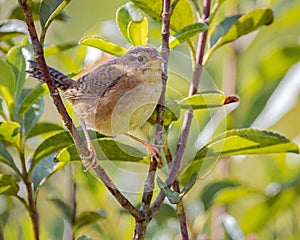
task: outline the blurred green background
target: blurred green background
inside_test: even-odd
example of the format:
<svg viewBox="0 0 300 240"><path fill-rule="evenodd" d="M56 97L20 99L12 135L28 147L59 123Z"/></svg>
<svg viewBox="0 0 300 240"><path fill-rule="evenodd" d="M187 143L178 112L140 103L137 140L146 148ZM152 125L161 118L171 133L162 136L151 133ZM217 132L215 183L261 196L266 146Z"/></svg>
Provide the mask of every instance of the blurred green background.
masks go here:
<svg viewBox="0 0 300 240"><path fill-rule="evenodd" d="M299 63L300 55L299 39L300 33L300 1L296 0L242 1L228 0L221 8L212 24L220 21L226 16L244 12L256 7L270 7L274 12L274 22L269 26L265 26L231 44L225 46L215 52L205 68L206 78L213 80L215 89L221 90L228 94L237 94L240 98L240 104L226 119L227 128L253 127L277 132L300 144L300 138L300 67ZM213 230L218 216L225 211L233 216L247 236L252 233L259 239L300 239L300 183L299 179L300 169L300 157L292 154L272 154L240 157L220 160L215 168L206 176L198 180L191 192L184 198L191 236L195 237L201 233L207 233L214 240L218 233ZM78 235L85 234L94 239L131 239L134 225L133 219L123 211L101 183L89 173L83 173L80 163L72 163L54 175L39 194L38 209L40 213L41 231L41 239L70 239L70 230L61 213L51 199L62 199L69 203L68 197L72 189L72 178L78 184L77 193L77 212L99 209L106 211L106 216L101 220L81 229ZM64 9L69 18L67 22L55 21L50 28L46 38L46 44L55 45L79 41L82 37L90 34L103 36L127 48L113 24L116 10L127 1L111 1L87 0L85 1L73 1ZM32 239L30 222L23 208L16 200L6 197L0 196L0 209L5 239ZM139 203L147 166L136 164L116 164L104 163L104 167L128 197L135 203ZM148 239L174 239L179 233L179 227L174 209L166 204L148 228ZM51 65L67 73L76 73L83 57L80 46L46 58ZM183 45L175 49L177 53L171 54L171 60L174 64L177 74L189 76L191 70L183 65L189 57L187 46ZM61 124L61 121L48 95L42 120ZM5 19L10 11L18 4L15 0L1 0L0 19ZM160 25L150 21L150 40L157 48L160 44L159 39ZM175 87L170 76L169 84L183 94L187 92L188 86L185 79L173 79L182 83ZM202 199L208 188L211 192L209 205ZM31 79L25 85L31 87L38 84ZM31 147L35 148L37 143L32 140ZM205 88L205 79L200 87ZM8 215L5 209L11 209Z"/></svg>

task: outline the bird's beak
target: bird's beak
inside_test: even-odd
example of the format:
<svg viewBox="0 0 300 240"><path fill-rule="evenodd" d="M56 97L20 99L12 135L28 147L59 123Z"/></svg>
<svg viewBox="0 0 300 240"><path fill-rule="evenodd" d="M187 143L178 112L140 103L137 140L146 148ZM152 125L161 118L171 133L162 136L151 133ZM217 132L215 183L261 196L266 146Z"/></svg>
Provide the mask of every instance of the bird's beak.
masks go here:
<svg viewBox="0 0 300 240"><path fill-rule="evenodd" d="M156 56L156 59L159 60L164 63L166 62L165 59L160 56Z"/></svg>

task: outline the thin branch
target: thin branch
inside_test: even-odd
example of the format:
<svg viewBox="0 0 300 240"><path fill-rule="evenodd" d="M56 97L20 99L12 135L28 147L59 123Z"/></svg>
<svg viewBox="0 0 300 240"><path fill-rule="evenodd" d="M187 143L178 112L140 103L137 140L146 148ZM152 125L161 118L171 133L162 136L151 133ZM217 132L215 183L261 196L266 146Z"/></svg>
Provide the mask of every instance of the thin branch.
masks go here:
<svg viewBox="0 0 300 240"><path fill-rule="evenodd" d="M177 214L179 219L181 234L183 240L188 240L189 238L187 226L186 216L184 207L182 199L178 204L177 202ZM173 187L174 191L180 192L180 189L178 181L176 181L173 183Z"/></svg>
<svg viewBox="0 0 300 240"><path fill-rule="evenodd" d="M177 175L186 145L187 140L192 120L193 116L193 112L194 111L190 110L185 112L183 123L182 130L177 147L177 152L172 163L170 172L166 180L166 185L171 185L176 179ZM203 67L202 66L204 53L207 37L207 31L199 33L198 45L196 53L196 66L193 75L192 84L190 85L189 96L194 95L197 91ZM165 195L161 190L156 199L152 205L149 213L152 217L159 209L165 197ZM210 5L211 1L209 0L203 0L203 8L204 6L202 17L202 21L205 22L205 20L209 18L210 9Z"/></svg>
<svg viewBox="0 0 300 240"><path fill-rule="evenodd" d="M157 113L156 126L156 131L154 143L158 145L163 145L164 133L164 120L165 104L166 86L168 77L168 73L167 71L168 67L169 47L170 26L171 6L173 10L178 2L178 0L174 1L172 7L170 4L170 0L164 0L162 8L163 9L162 16L162 58L165 60L162 67L162 92L156 109ZM135 230L134 234L133 239L143 239L146 231L146 228L152 218L147 218L150 207L151 201L153 197L153 192L155 183L155 178L157 167L157 162L153 159L151 159L147 177L145 181L141 206L139 211L146 217L144 221L136 222Z"/></svg>
<svg viewBox="0 0 300 240"><path fill-rule="evenodd" d="M22 8L24 13L25 19L31 39L36 59L43 75L46 83L49 89L50 95L58 111L61 116L64 123L71 135L78 151L86 158L90 157L90 152L85 143L80 136L69 115L65 108L61 98L58 91L53 82L49 74L48 68L46 64L43 52L43 49L39 41L35 26L33 21L32 14L31 10L27 3L27 0L19 0L19 3ZM104 184L107 188L121 205L123 207L134 217L139 220L142 219L142 215L140 213L128 200L124 195L120 192L101 166L98 164L93 168L98 178L101 179Z"/></svg>

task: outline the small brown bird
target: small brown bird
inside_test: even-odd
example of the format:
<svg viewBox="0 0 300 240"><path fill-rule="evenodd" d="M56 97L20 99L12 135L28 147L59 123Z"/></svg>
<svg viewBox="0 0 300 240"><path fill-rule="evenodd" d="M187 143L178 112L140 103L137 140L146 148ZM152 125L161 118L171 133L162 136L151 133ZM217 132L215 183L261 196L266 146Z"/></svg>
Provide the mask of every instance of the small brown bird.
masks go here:
<svg viewBox="0 0 300 240"><path fill-rule="evenodd" d="M60 72L52 68L48 67L51 76L57 88L63 90L63 96L69 100L74 106L74 111L82 121L84 125L105 135L110 136L120 134L125 134L133 138L146 146L150 155L157 153L155 146L133 136L128 133L141 127L151 115L158 101L161 94L162 84L161 77L162 71L161 64L163 60L155 48L148 46L138 46L130 49L124 56L111 60L89 72L76 81L66 76ZM36 61L30 61L30 68L26 71L31 76L44 82L43 76Z"/></svg>

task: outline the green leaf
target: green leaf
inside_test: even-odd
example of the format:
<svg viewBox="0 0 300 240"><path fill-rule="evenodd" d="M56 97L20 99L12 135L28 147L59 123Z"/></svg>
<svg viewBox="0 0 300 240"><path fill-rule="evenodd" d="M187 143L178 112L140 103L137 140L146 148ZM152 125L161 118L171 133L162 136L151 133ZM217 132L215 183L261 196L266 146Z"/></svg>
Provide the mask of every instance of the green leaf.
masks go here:
<svg viewBox="0 0 300 240"><path fill-rule="evenodd" d="M98 156L99 160L125 161L130 161L134 162L143 161L146 155L135 148L125 144L116 142L113 138L101 138L100 139L96 139L92 141ZM56 156L56 160L62 162L73 161L77 161L81 160L74 145L73 145L64 149Z"/></svg>
<svg viewBox="0 0 300 240"><path fill-rule="evenodd" d="M85 235L83 235L81 236L75 240L92 240L92 239Z"/></svg>
<svg viewBox="0 0 300 240"><path fill-rule="evenodd" d="M0 115L4 120L8 120L8 118L5 113L3 107L3 101L1 97L0 100Z"/></svg>
<svg viewBox="0 0 300 240"><path fill-rule="evenodd" d="M60 210L60 211L63 215L66 220L67 220L69 224L72 224L72 216L73 214L71 208L64 202L60 199L56 198L53 198L49 200Z"/></svg>
<svg viewBox="0 0 300 240"><path fill-rule="evenodd" d="M25 21L24 16L24 14L22 8L18 5L14 8L13 8L9 16L10 19L19 19ZM33 17L34 22L35 21L39 20L40 15L39 14L40 5L40 1L32 1L30 4L31 9ZM56 20L65 21L68 19L65 13L61 12L60 12L58 16L54 19Z"/></svg>
<svg viewBox="0 0 300 240"><path fill-rule="evenodd" d="M32 172L32 176L33 184L35 190L40 189L47 181L52 175L65 166L65 163L57 163L53 161L54 157L53 155L50 155L46 157L36 165Z"/></svg>
<svg viewBox="0 0 300 240"><path fill-rule="evenodd" d="M46 84L40 84L30 91L30 93L25 96L20 104L18 112L18 116L19 122L21 118L22 118L26 111L28 111L32 106L34 104L38 101L49 92L48 88Z"/></svg>
<svg viewBox="0 0 300 240"><path fill-rule="evenodd" d="M45 56L49 56L56 55L62 52L67 50L78 46L78 43L76 42L71 42L69 43L62 44L56 45L50 45L45 47L44 50L44 54Z"/></svg>
<svg viewBox="0 0 300 240"><path fill-rule="evenodd" d="M124 48L106 40L102 38L98 37L83 37L79 42L79 44L81 44L97 48L103 51L116 56L121 56L127 53L127 50Z"/></svg>
<svg viewBox="0 0 300 240"><path fill-rule="evenodd" d="M60 126L56 124L44 122L40 122L33 126L33 127L29 133L28 132L27 138L31 138L42 134L49 133L57 131L62 131L64 130L63 127Z"/></svg>
<svg viewBox="0 0 300 240"><path fill-rule="evenodd" d="M0 60L0 80L1 78L0 85L0 92L2 96L5 101L7 107L10 114L11 118L13 118L14 114L13 115L14 109L14 100L15 82L15 78L14 73L10 65L5 62L2 60Z"/></svg>
<svg viewBox="0 0 300 240"><path fill-rule="evenodd" d="M75 232L79 230L80 228L84 226L92 223L105 218L106 216L106 212L102 210L97 210L99 211L90 211L82 212L75 220L74 226L73 227L73 231Z"/></svg>
<svg viewBox="0 0 300 240"><path fill-rule="evenodd" d="M194 16L192 8L188 0L182 0L177 3L177 4L171 17L171 21L170 26L172 30L177 31L185 27L194 23ZM152 18L157 21L161 21L162 5L163 4L159 1L153 0L132 0L132 2Z"/></svg>
<svg viewBox="0 0 300 240"><path fill-rule="evenodd" d="M7 150L5 146L0 141L0 162L1 162L9 166L14 169L16 168L16 166L11 155Z"/></svg>
<svg viewBox="0 0 300 240"><path fill-rule="evenodd" d="M73 144L72 138L71 137L68 132L60 132L48 138L38 146L33 155L31 169L32 171L36 164L44 158L52 154L57 152L70 145Z"/></svg>
<svg viewBox="0 0 300 240"><path fill-rule="evenodd" d="M0 194L10 195L17 196L18 190L19 192L19 187L17 183L17 179L12 175L4 174L0 174Z"/></svg>
<svg viewBox="0 0 300 240"><path fill-rule="evenodd" d="M219 193L225 189L231 188L235 188L240 186L241 184L235 181L227 180L223 180L225 181L219 181L213 182L205 186L205 187L202 192L201 197L203 203L206 210L210 208L213 204L215 200Z"/></svg>
<svg viewBox="0 0 300 240"><path fill-rule="evenodd" d="M128 25L127 31L130 39L130 41L134 46L147 45L148 27L148 21L146 17L145 17L139 22L131 21Z"/></svg>
<svg viewBox="0 0 300 240"><path fill-rule="evenodd" d="M68 19L65 14L63 14L61 13L63 9L71 0L42 0L40 6L40 10L39 14L40 18L40 21L42 28L46 29L48 28L50 23L56 18L60 20L66 21Z"/></svg>
<svg viewBox="0 0 300 240"><path fill-rule="evenodd" d="M186 194L192 187L195 184L198 174L196 171L190 178L189 182L187 183L181 192L176 192L172 190L158 177L157 178L157 183L159 187L164 193L167 197L170 203L173 204L178 204Z"/></svg>
<svg viewBox="0 0 300 240"><path fill-rule="evenodd" d="M213 92L211 93L204 93L196 94L190 97L185 98L179 101L178 103L182 109L200 109L209 108L220 107L224 105L224 100L225 102L226 97L223 93L219 92Z"/></svg>
<svg viewBox="0 0 300 240"><path fill-rule="evenodd" d="M60 16L66 16L60 13L62 12L62 11L71 0L42 0L40 7L39 15L40 17L40 21L42 28L40 39L40 44L44 45L45 36L48 29L52 21L59 17ZM66 18L67 19L62 19L64 20L68 19Z"/></svg>
<svg viewBox="0 0 300 240"><path fill-rule="evenodd" d="M16 146L18 146L18 145L20 141L20 127L19 123L13 122L0 122L0 141L5 144L12 144Z"/></svg>
<svg viewBox="0 0 300 240"><path fill-rule="evenodd" d="M15 82L14 99L17 99L23 88L26 76L25 70L26 66L23 51L24 51L28 50L24 47L20 47L16 46L12 48L11 48L6 57L7 63L9 63L11 67L14 72L15 78Z"/></svg>
<svg viewBox="0 0 300 240"><path fill-rule="evenodd" d="M177 46L190 39L199 33L207 30L208 28L208 26L204 23L195 23L185 27L177 32L172 36L170 37L169 41L169 45L170 49L172 49Z"/></svg>
<svg viewBox="0 0 300 240"><path fill-rule="evenodd" d="M141 22L143 19L143 17L139 8L138 8L131 2L129 2L124 5L118 8L116 15L116 21L118 25L120 31L127 40L129 42L131 42L130 37L129 39L128 31L127 31L129 23L133 21L136 22Z"/></svg>
<svg viewBox="0 0 300 240"><path fill-rule="evenodd" d="M260 231L263 227L273 219L278 213L291 208L295 203L299 195L293 188L288 188L290 189L285 190L273 197L268 198L264 201L257 203L252 206L248 207L246 211L243 213L242 217L239 222L243 231L247 234ZM251 221L248 220L251 219Z"/></svg>
<svg viewBox="0 0 300 240"><path fill-rule="evenodd" d="M297 145L286 138L278 134L272 132L262 131L251 129L235 129L226 131L219 135L214 138L209 142L201 149L198 152L194 160L204 159L205 157L216 156L231 156L235 155L256 154L279 153L285 153L289 152L294 153L299 153L299 149Z"/></svg>
<svg viewBox="0 0 300 240"><path fill-rule="evenodd" d="M25 113L21 119L20 117L21 127L21 131L26 138L27 136L27 135L30 131L32 127L34 127L40 118L44 110L44 102L43 98L40 98L39 100L30 106ZM20 105L22 101L31 91L31 89L22 89L22 91L17 102L16 109L17 113L19 111Z"/></svg>
<svg viewBox="0 0 300 240"><path fill-rule="evenodd" d="M271 9L254 9L242 15L238 15L229 17L224 19L220 24L216 26L211 34L210 39L210 49L208 50L205 58L207 59L212 53L214 51L221 46L225 44L233 41L237 39L242 36L254 31L261 26L271 24L273 20L273 13Z"/></svg>
<svg viewBox="0 0 300 240"><path fill-rule="evenodd" d="M262 154L285 153L289 152L294 153L299 153L299 147L288 139L278 134L273 133L265 131L261 131L248 128L250 129L235 129L226 131L217 136L212 139L202 148L198 151L191 165L189 166L180 180L181 182L185 182L187 177L196 170L200 171L199 175L205 174L216 162L219 157L225 156L229 156L253 154Z"/></svg>
<svg viewBox="0 0 300 240"><path fill-rule="evenodd" d="M23 35L28 33L27 26L25 22L17 19L8 19L4 20L1 20L0 23L0 41L7 40L8 40L16 36Z"/></svg>
<svg viewBox="0 0 300 240"><path fill-rule="evenodd" d="M176 204L181 201L181 198L177 195L179 195L179 193L172 190L158 177L157 178L157 183L162 192L165 194L171 204Z"/></svg>

